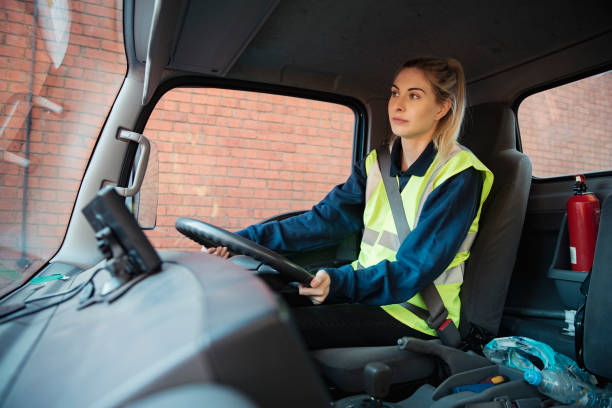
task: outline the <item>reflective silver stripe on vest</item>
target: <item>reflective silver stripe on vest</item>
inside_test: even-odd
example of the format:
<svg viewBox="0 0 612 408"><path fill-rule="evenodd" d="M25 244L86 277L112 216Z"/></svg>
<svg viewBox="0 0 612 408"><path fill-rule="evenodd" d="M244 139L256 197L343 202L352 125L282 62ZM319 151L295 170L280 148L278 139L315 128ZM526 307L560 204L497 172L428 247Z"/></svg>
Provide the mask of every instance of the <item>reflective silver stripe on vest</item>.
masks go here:
<svg viewBox="0 0 612 408"><path fill-rule="evenodd" d="M378 238L379 234L378 232L372 229L366 227L364 230L362 238L362 243L369 244L367 245L373 246L375 245Z"/></svg>
<svg viewBox="0 0 612 408"><path fill-rule="evenodd" d="M463 282L464 268L464 263L459 265L445 271L433 282L437 285L455 283L459 283ZM457 253L465 252L469 251L476 237L477 233L468 233L468 234L462 243Z"/></svg>
<svg viewBox="0 0 612 408"><path fill-rule="evenodd" d="M465 252L469 251L472 245L475 240L477 233L474 232L468 233L460 247L458 251L458 253Z"/></svg>
<svg viewBox="0 0 612 408"><path fill-rule="evenodd" d="M401 243L400 244L398 235L387 231L383 231L381 235L381 237L378 243L380 245L391 250L396 252L399 248Z"/></svg>
<svg viewBox="0 0 612 408"><path fill-rule="evenodd" d="M393 251L397 251L400 246L399 237L395 234L391 232L387 231L383 231L378 242L378 244ZM369 228L365 228L363 234L362 238L362 242L371 246L377 245L376 244L379 236L378 232L374 230Z"/></svg>
<svg viewBox="0 0 612 408"><path fill-rule="evenodd" d="M442 273L438 278L434 280L434 285L439 285L457 283L463 283L464 267L465 263L461 263L463 264L458 265Z"/></svg>

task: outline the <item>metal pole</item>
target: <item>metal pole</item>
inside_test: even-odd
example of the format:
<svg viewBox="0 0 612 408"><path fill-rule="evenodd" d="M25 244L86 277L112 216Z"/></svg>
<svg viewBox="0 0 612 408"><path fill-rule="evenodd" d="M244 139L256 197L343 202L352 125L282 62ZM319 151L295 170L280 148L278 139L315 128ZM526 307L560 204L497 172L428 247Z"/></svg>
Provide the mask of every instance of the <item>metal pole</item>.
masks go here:
<svg viewBox="0 0 612 408"><path fill-rule="evenodd" d="M24 177L22 203L21 248L21 257L17 263L17 265L24 269L30 265L30 261L27 257L27 231L26 227L27 213L27 197L29 181L30 137L32 122L33 96L33 90L35 78L34 74L36 49L37 21L38 15L37 13L36 0L33 0L33 15L32 26L31 49L30 79L28 97L28 112L26 120L25 149L24 156L27 161L28 165L24 167Z"/></svg>

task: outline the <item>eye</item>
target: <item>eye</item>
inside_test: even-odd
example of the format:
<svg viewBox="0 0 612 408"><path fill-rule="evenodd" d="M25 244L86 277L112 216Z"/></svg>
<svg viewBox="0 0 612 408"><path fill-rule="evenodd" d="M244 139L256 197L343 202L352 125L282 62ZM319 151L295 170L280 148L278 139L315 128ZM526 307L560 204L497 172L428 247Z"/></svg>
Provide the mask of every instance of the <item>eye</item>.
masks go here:
<svg viewBox="0 0 612 408"><path fill-rule="evenodd" d="M395 97L399 96L399 92L395 89L391 89L391 97Z"/></svg>
<svg viewBox="0 0 612 408"><path fill-rule="evenodd" d="M417 93L410 93L409 96L410 99L415 100L419 99L422 97Z"/></svg>

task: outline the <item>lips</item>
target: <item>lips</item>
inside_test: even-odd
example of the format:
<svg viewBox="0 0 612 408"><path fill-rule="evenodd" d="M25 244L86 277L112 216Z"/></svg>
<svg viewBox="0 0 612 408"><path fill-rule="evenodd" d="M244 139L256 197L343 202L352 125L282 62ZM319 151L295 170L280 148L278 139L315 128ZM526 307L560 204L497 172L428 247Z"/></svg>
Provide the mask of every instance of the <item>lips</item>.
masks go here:
<svg viewBox="0 0 612 408"><path fill-rule="evenodd" d="M409 122L406 120L402 120L404 119L394 117L393 119L392 117L392 121L395 123L399 124L403 124Z"/></svg>

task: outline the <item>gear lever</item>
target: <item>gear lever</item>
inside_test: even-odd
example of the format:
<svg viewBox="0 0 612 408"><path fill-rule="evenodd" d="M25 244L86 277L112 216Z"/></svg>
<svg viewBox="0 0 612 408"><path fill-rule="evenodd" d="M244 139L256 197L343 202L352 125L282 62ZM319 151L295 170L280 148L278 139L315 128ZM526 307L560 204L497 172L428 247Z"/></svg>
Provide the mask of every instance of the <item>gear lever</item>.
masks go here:
<svg viewBox="0 0 612 408"><path fill-rule="evenodd" d="M383 403L382 399L387 396L391 384L392 374L390 367L384 363L378 362L373 362L366 365L364 369L364 386L365 390L371 397L374 403L371 407L383 408Z"/></svg>

